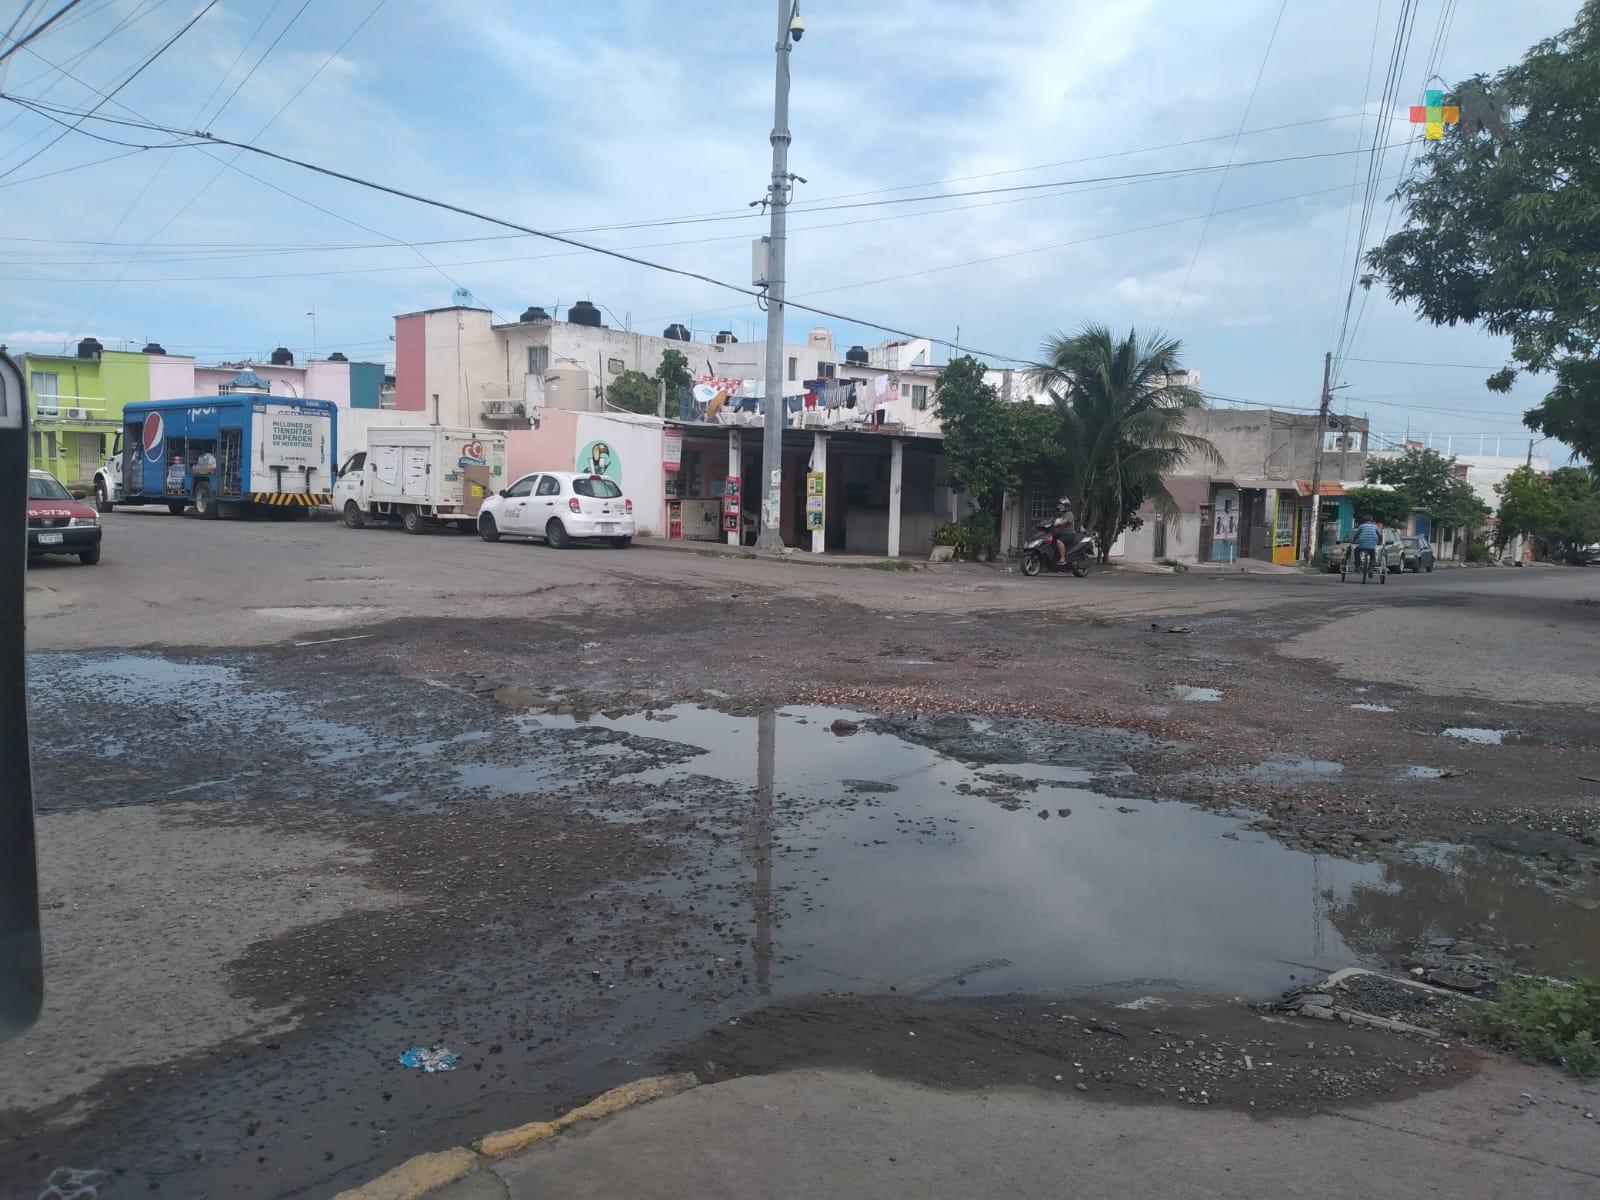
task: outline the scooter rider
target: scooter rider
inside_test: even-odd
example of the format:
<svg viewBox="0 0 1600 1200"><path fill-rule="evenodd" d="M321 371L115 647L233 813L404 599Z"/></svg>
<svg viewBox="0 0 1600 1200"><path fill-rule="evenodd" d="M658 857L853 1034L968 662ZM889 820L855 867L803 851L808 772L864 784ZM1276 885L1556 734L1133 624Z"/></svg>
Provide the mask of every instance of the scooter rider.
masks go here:
<svg viewBox="0 0 1600 1200"><path fill-rule="evenodd" d="M1055 550L1058 566L1065 566L1069 542L1076 531L1073 511L1070 499L1063 497L1058 500L1056 514L1046 527L1055 535Z"/></svg>

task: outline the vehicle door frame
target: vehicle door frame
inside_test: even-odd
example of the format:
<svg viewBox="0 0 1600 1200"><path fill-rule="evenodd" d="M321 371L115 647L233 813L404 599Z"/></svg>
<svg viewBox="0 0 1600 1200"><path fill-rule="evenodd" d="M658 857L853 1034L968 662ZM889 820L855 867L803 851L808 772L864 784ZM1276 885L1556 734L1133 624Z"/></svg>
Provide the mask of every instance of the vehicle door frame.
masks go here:
<svg viewBox="0 0 1600 1200"><path fill-rule="evenodd" d="M541 477L534 490L534 503L529 505L530 519L529 533L545 538L550 518L560 516L560 501L564 491L563 479L554 473L545 473ZM547 480L550 488L546 490Z"/></svg>
<svg viewBox="0 0 1600 1200"><path fill-rule="evenodd" d="M515 479L505 488L502 503L495 515L497 523L502 532L528 534L527 513L531 505L534 488L545 473L533 472ZM515 487L525 482L529 483L527 493L520 496L513 494Z"/></svg>

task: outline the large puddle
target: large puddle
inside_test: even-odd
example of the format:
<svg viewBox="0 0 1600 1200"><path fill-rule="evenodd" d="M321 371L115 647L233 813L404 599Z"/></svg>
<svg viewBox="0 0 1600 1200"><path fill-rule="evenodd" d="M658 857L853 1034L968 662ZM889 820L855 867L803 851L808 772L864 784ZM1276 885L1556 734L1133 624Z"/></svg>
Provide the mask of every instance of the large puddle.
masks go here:
<svg viewBox="0 0 1600 1200"><path fill-rule="evenodd" d="M680 839L692 865L647 888L743 931L754 983L765 995L892 990L917 994L1194 990L1257 997L1409 941L1461 935L1469 924L1492 926L1525 966L1555 972L1600 959L1600 922L1559 890L1565 882L1517 858L1458 848L1430 848L1365 864L1290 849L1232 817L1186 805L1109 797L1094 788L1126 790L1126 759L1143 735L1002 718L892 718L804 707L743 717L686 705L611 718L516 713L488 703L479 729L448 722L399 740L392 720L363 724L360 705L323 705L261 679L249 663L224 666L128 655L52 658L35 673L35 686L68 695L102 689L143 716L158 704L163 737L86 735L82 749L163 782L162 760L185 763L185 771L147 797L224 802L240 787L287 791L296 776L318 781L297 793L324 805L402 809L413 818L549 804L619 823L661 823L650 834ZM1311 782L1338 774L1337 762L1271 759L1239 768L1255 779ZM245 727L274 744L272 753L246 754L234 745ZM396 695L390 717L416 700Z"/></svg>
<svg viewBox="0 0 1600 1200"><path fill-rule="evenodd" d="M928 721L924 737L903 721L877 722L861 714L797 707L751 718L682 706L664 712L589 721L543 716L523 717L531 743L549 731L598 727L639 738L670 739L702 751L691 758L630 773L622 757L618 774L649 787L637 804L653 811L691 803L708 789L738 799L729 853L714 872L681 889L681 899L744 909L758 986L770 994L895 991L922 995L1100 990L1116 993L1190 990L1262 997L1320 970L1355 963L1401 942L1459 934L1470 921L1492 925L1533 965L1561 969L1600 950L1586 913L1554 896L1515 858L1459 848L1427 847L1401 861L1360 863L1288 849L1234 818L1174 802L1119 800L1096 793L1064 739L1059 760L1038 764L1005 758L1036 739L1000 736L997 720ZM1316 776L1338 770L1332 762L1271 763L1265 773Z"/></svg>

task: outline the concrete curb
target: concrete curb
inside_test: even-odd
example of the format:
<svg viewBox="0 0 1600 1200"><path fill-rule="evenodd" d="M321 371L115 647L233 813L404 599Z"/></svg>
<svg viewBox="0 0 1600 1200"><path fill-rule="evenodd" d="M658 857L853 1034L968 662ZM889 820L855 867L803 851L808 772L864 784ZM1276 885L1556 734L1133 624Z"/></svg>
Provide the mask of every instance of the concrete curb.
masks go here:
<svg viewBox="0 0 1600 1200"><path fill-rule="evenodd" d="M648 1077L608 1090L590 1102L550 1121L534 1122L511 1129L489 1133L472 1143L472 1150L460 1147L417 1155L365 1184L338 1193L332 1200L419 1200L430 1192L462 1178L491 1162L547 1139L575 1125L619 1113L649 1101L682 1092L700 1083L693 1073L686 1073Z"/></svg>

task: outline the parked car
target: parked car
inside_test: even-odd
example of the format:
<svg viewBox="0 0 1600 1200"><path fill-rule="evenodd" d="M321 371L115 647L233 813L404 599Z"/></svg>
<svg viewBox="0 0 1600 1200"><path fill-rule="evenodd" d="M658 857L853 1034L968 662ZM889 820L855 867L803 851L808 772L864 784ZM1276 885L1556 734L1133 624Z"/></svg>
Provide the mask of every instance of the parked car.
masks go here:
<svg viewBox="0 0 1600 1200"><path fill-rule="evenodd" d="M1573 554L1573 561L1575 565L1583 566L1600 565L1600 543L1596 543L1580 549Z"/></svg>
<svg viewBox="0 0 1600 1200"><path fill-rule="evenodd" d="M1400 540L1401 548L1401 569L1415 572L1432 571L1434 566L1434 555L1429 541L1416 536L1402 536Z"/></svg>
<svg viewBox="0 0 1600 1200"><path fill-rule="evenodd" d="M635 531L632 500L624 496L616 481L597 474L562 472L538 472L523 476L484 501L476 524L484 541L497 541L504 535L542 537L554 548L564 548L576 541L605 540L618 549L629 546Z"/></svg>
<svg viewBox="0 0 1600 1200"><path fill-rule="evenodd" d="M29 556L56 554L75 554L84 565L93 565L100 560L102 531L95 508L82 500L83 493L73 494L48 472L30 470L28 475L27 496L27 548Z"/></svg>
<svg viewBox="0 0 1600 1200"><path fill-rule="evenodd" d="M1392 528L1383 528L1378 552L1378 560L1391 574L1404 570L1403 562L1404 548L1402 535ZM1339 572L1342 568L1345 556L1351 547L1351 541L1347 538L1328 550L1328 572ZM1430 567L1431 571L1431 547L1430 549Z"/></svg>

